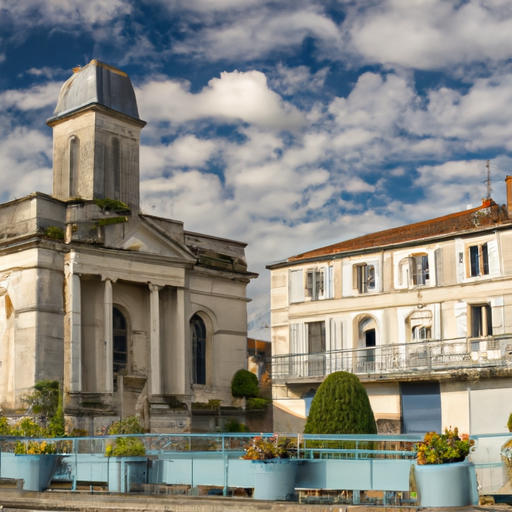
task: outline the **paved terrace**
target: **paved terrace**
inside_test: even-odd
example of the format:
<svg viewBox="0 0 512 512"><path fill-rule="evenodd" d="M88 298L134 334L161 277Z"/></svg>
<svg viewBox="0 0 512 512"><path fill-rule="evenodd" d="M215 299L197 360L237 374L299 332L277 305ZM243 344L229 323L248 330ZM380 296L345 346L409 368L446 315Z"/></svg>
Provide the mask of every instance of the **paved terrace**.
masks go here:
<svg viewBox="0 0 512 512"><path fill-rule="evenodd" d="M154 511L177 512L376 512L377 507L359 506L319 505L292 503L288 502L256 501L250 499L236 498L229 499L218 497L191 497L132 495L103 495L56 493L32 493L12 491L0 491L0 506L5 512L16 511L95 512L150 512ZM429 509L425 508L420 510L426 512L508 512L511 508L506 505L492 505L490 506L479 506ZM415 507L379 507L377 510L384 510L388 512L412 512L420 509Z"/></svg>

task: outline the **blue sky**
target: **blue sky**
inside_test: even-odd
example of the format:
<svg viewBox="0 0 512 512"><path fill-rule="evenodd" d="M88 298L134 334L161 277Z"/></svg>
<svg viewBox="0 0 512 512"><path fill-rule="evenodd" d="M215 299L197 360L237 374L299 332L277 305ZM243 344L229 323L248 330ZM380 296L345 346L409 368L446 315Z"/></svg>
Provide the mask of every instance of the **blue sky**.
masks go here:
<svg viewBox="0 0 512 512"><path fill-rule="evenodd" d="M269 333L259 330L268 320L269 276L265 265L304 251L352 237L477 206L486 195L486 159L491 161L493 197L499 204L505 201L504 177L512 170L512 3L507 0L107 0L0 0L0 201L5 201L37 191L51 193L52 139L45 121L53 112L61 85L76 67L96 58L128 72L135 86L141 118L149 123L142 133L141 164L142 209L147 213L184 220L186 229L246 241L249 266L261 276L249 286L251 334L264 337Z"/></svg>

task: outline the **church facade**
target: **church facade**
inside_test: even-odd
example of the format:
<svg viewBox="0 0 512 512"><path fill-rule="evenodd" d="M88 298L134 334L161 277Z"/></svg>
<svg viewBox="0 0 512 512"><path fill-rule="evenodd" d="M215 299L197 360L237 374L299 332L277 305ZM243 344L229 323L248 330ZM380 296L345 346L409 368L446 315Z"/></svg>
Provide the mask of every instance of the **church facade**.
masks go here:
<svg viewBox="0 0 512 512"><path fill-rule="evenodd" d="M140 133L145 124L139 117L134 90L128 75L95 59L75 72L62 88L54 114L46 123L54 130L53 195L35 193L0 206L0 401L3 411L20 411L24 406L23 397L38 380L60 380L63 385L65 414L68 425L95 433L111 421L138 413L147 428L154 432L190 431L192 405L220 399L223 406L232 406L230 383L234 372L246 366L247 312L246 286L256 275L247 270L244 243L186 231L182 222L140 213L139 201L139 157Z"/></svg>

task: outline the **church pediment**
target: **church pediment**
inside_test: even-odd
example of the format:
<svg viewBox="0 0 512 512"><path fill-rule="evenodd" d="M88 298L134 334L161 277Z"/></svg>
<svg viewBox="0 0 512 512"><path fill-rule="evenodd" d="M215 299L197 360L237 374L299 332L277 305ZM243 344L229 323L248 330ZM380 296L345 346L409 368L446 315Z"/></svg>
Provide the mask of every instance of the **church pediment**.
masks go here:
<svg viewBox="0 0 512 512"><path fill-rule="evenodd" d="M172 233L167 233L157 225L151 222L151 220L140 216L136 231L122 244L122 249L137 252L163 256L175 259L187 260L193 263L197 258L191 253L185 245L180 243Z"/></svg>

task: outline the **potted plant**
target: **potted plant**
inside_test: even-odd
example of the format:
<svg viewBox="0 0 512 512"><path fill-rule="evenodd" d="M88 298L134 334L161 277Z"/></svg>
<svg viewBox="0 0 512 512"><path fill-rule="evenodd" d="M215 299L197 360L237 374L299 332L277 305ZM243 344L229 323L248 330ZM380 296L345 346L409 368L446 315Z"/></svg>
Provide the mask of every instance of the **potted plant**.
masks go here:
<svg viewBox="0 0 512 512"><path fill-rule="evenodd" d="M294 496L297 465L292 462L296 461L297 447L296 443L289 438L276 435L271 437L257 436L252 439L242 458L253 462L255 471L255 488L253 496L255 499L274 500L286 500Z"/></svg>
<svg viewBox="0 0 512 512"><path fill-rule="evenodd" d="M133 416L115 422L108 428L107 434L119 436L111 443L107 444L105 452L105 456L109 458L108 481L108 487L110 492L129 492L132 484L142 484L147 483L148 467L148 458L145 456L146 452L145 446L141 438L133 435L144 433L144 429L137 417Z"/></svg>
<svg viewBox="0 0 512 512"><path fill-rule="evenodd" d="M425 436L423 441L417 445L417 463L415 467L415 475L420 504L423 507L444 507L467 506L478 503L478 494L476 488L476 478L473 464L466 460L474 443L467 434L459 435L458 428L446 428L443 434L428 432Z"/></svg>

